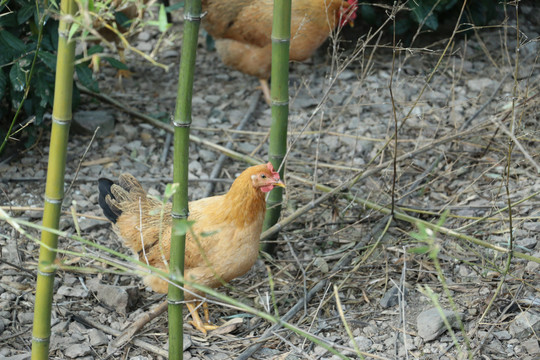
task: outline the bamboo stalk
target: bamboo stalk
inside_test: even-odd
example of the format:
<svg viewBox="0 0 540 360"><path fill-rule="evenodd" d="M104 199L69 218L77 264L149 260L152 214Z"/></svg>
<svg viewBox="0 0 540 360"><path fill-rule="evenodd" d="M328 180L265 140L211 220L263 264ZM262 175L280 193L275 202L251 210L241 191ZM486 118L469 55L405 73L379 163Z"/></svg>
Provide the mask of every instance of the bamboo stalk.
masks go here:
<svg viewBox="0 0 540 360"><path fill-rule="evenodd" d="M189 215L188 200L189 137L191 121L191 115L192 95L198 33L201 19L201 0L190 0L185 2L183 41L181 54L178 89L176 107L173 123L174 127L174 141L173 182L180 185L173 196L172 221L173 229L186 222ZM183 319L182 315L184 295L183 290L174 284L170 284L168 294L169 344L169 360L183 359ZM183 280L185 248L185 234L178 234L173 230L171 238L170 261L170 274L181 274Z"/></svg>
<svg viewBox="0 0 540 360"><path fill-rule="evenodd" d="M273 164L274 168L279 169L280 175L283 179L284 171L282 164L286 153L289 104L288 82L289 78L288 68L289 66L289 53L291 30L291 0L276 0L274 3L274 11L272 31L272 56L271 79L271 103L272 121L270 133L269 156L269 160ZM277 188L269 194L267 201L267 211L263 226L263 231L275 225L280 217L282 198L282 188ZM275 251L275 242L268 242L263 245L263 249L267 252L271 254Z"/></svg>
<svg viewBox="0 0 540 360"><path fill-rule="evenodd" d="M44 227L58 229L62 202L64 194L64 180L68 138L71 119L75 46L75 41L68 41L70 24L65 18L75 13L77 4L72 0L61 0L60 15L58 49L54 99L53 108L50 147L48 163L43 222ZM58 236L48 231L41 231L41 240L44 245L40 247L32 339L32 360L48 359L50 336L50 327L54 279L55 271L53 265L56 255Z"/></svg>

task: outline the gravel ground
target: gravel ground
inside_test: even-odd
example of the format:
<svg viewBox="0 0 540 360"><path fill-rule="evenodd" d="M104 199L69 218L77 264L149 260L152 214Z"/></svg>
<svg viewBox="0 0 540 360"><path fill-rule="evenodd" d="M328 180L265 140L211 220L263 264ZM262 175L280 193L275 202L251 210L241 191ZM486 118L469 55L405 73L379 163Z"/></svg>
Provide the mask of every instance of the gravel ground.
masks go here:
<svg viewBox="0 0 540 360"><path fill-rule="evenodd" d="M539 150L539 31L534 8L523 6L522 43L516 59L515 20L509 20L509 27L497 26L457 39L430 79L447 40L398 52L392 69L392 52L373 39L333 55L323 49L309 62L291 64L290 134L283 216L289 215L323 194L313 183L336 187L360 173L364 174L348 193L341 192L297 218L278 235L276 257L259 259L253 269L222 292L257 309L274 313L273 295L280 317L299 304L288 322L322 340L345 356L387 359L467 359L467 353L474 359L537 359L540 355L538 336L540 330L539 297ZM136 275L111 273L109 265L86 256L97 252L74 240L60 238L60 247L81 255L59 254L61 266L57 272L52 320L51 359L163 359L167 345L167 320L164 314L149 323L134 340L115 350L110 344L123 329L162 298L144 287ZM172 155L166 132L91 96L83 95L75 120L82 123L101 117L111 128L95 138L74 126L68 146L65 210L74 205L82 237L128 254L97 206L97 178L129 172L140 179L151 195L159 196L172 175ZM225 145L242 119L249 114L246 127L233 142L233 150L264 160L267 156L267 138L271 117L270 108L258 97L257 80L224 67L214 52L206 51L202 34L194 89L192 134L213 144ZM272 326L266 320L210 300L213 322L229 324L205 337L186 324L185 359L237 359L253 344L262 344L252 359L336 359L340 358L290 330L272 329L263 343L257 340ZM0 221L0 359L29 359L39 232L26 226L27 237ZM102 92L142 113L166 120L174 109L181 26L178 22L158 53L158 61L170 66L168 73L129 53L129 63L134 74L118 88L111 67L100 73ZM50 135L45 132L37 145L8 164L2 164L2 205L10 207L10 216L40 224ZM190 147L190 198L203 198L219 155L211 145L193 142ZM400 213L434 223L444 218L439 233L422 232L410 219L396 217L387 227L388 217L376 206L390 206L393 197ZM246 164L229 158L217 179L214 193L222 193ZM146 29L132 41L138 49L154 49L158 34ZM508 247L511 238L517 252L535 258L513 257L505 273L507 255L499 250ZM61 218L60 229L75 235L74 218L67 213ZM391 139L395 129L392 102L399 126L397 146ZM455 330L448 332L441 319L441 311ZM421 251L424 244L430 244L431 254ZM272 273L274 288L270 290L268 270ZM512 224L506 206L512 202ZM307 304L301 304L313 287ZM509 152L510 132L514 141Z"/></svg>

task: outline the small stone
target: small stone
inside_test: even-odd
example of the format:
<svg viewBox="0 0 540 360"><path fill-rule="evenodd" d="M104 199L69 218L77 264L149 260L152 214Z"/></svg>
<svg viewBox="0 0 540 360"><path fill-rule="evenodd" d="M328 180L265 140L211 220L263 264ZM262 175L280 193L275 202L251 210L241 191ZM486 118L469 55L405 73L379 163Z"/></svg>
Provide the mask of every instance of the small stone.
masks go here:
<svg viewBox="0 0 540 360"><path fill-rule="evenodd" d="M97 226L99 226L105 224L103 221L95 219L91 219L83 217L81 217L78 222L79 222L79 226L81 231L84 232L88 232Z"/></svg>
<svg viewBox="0 0 540 360"><path fill-rule="evenodd" d="M138 40L144 41L144 42L148 41L151 37L150 33L146 31L142 31L137 35Z"/></svg>
<svg viewBox="0 0 540 360"><path fill-rule="evenodd" d="M84 135L93 135L97 128L99 127L96 137L103 138L111 134L114 129L115 121L113 114L107 111L101 110L97 110L95 111L79 111L73 114L73 124L72 124L74 131Z"/></svg>
<svg viewBox="0 0 540 360"><path fill-rule="evenodd" d="M537 339L535 338L530 338L522 343L528 353L533 356L537 356L540 355L540 347Z"/></svg>
<svg viewBox="0 0 540 360"><path fill-rule="evenodd" d="M329 266L327 262L322 258L321 257L317 257L314 261L314 265L323 273L327 273L329 270Z"/></svg>
<svg viewBox="0 0 540 360"><path fill-rule="evenodd" d="M87 355L91 353L91 349L89 345L87 344L81 343L83 344L74 344L70 346L64 351L64 355L67 357L72 358L76 358L81 357Z"/></svg>
<svg viewBox="0 0 540 360"><path fill-rule="evenodd" d="M501 331L495 332L493 334L497 339L502 340L510 340L511 338L511 334L507 331L503 330L505 331Z"/></svg>
<svg viewBox="0 0 540 360"><path fill-rule="evenodd" d="M98 300L103 302L104 304L113 308L120 314L126 314L129 307L137 301L138 288L134 287L111 286L111 285L100 284L98 280L93 279L88 282L88 288L95 293Z"/></svg>
<svg viewBox="0 0 540 360"><path fill-rule="evenodd" d="M21 312L23 313L18 313L17 316L18 321L22 324L31 324L33 321L33 312Z"/></svg>
<svg viewBox="0 0 540 360"><path fill-rule="evenodd" d="M530 238L526 238L520 239L516 241L519 246L529 249L534 249L536 246L538 242L539 241L535 238L531 237Z"/></svg>
<svg viewBox="0 0 540 360"><path fill-rule="evenodd" d="M62 285L58 290L55 295L55 297L60 296L73 297L84 298L88 296L88 291L81 286L75 286L73 287L65 285Z"/></svg>
<svg viewBox="0 0 540 360"><path fill-rule="evenodd" d="M519 314L510 325L509 330L510 334L517 338L521 340L530 336L533 332L537 334L540 330L540 317L537 315L529 311L526 311Z"/></svg>
<svg viewBox="0 0 540 360"><path fill-rule="evenodd" d="M150 42L141 42L136 46L137 48L137 49L143 52L148 52L152 51L153 47L152 43Z"/></svg>
<svg viewBox="0 0 540 360"><path fill-rule="evenodd" d="M89 332L88 333L90 345L95 346L103 345L108 343L109 341L107 337L103 332L96 329L91 329L87 331Z"/></svg>
<svg viewBox="0 0 540 360"><path fill-rule="evenodd" d="M496 81L493 80L488 78L478 78L474 79L471 79L467 81L467 86L470 90L479 92L486 91L490 89L496 85Z"/></svg>
<svg viewBox="0 0 540 360"><path fill-rule="evenodd" d="M417 318L417 323L418 335L422 337L426 341L430 341L435 339L447 330L446 326L437 308L432 308L419 314ZM458 323L457 319L463 315L449 310L442 309L444 314L449 323L452 327L456 327Z"/></svg>
<svg viewBox="0 0 540 360"><path fill-rule="evenodd" d="M328 350L321 346L316 346L314 349L314 354L317 356L323 356Z"/></svg>
<svg viewBox="0 0 540 360"><path fill-rule="evenodd" d="M198 152L198 154L201 160L205 163L216 161L219 156L214 152L209 150L203 149L199 149Z"/></svg>
<svg viewBox="0 0 540 360"><path fill-rule="evenodd" d="M3 354L0 354L0 359L5 360L26 360L31 359L31 354L29 351L28 353L20 354L15 355L7 357L1 356Z"/></svg>
<svg viewBox="0 0 540 360"><path fill-rule="evenodd" d="M221 96L217 95L207 95L205 98L205 100L209 103L213 105L219 104L221 101Z"/></svg>
<svg viewBox="0 0 540 360"><path fill-rule="evenodd" d="M354 341L358 347L360 351L364 351L364 352L368 351L371 347L373 343L369 338L362 336L358 336L354 338ZM354 347L353 340L349 340L349 346Z"/></svg>
<svg viewBox="0 0 540 360"><path fill-rule="evenodd" d="M386 292L383 298L379 302L382 307L385 308L393 307L399 303L400 293L401 293L400 288L394 285L393 287ZM407 288L404 288L404 297L408 296L408 292Z"/></svg>

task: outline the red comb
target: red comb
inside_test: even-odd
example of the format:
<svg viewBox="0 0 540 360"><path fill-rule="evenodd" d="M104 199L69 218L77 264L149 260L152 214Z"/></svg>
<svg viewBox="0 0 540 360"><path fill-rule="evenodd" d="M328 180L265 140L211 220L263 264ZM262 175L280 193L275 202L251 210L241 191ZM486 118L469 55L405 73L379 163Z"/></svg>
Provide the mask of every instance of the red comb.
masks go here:
<svg viewBox="0 0 540 360"><path fill-rule="evenodd" d="M280 178L279 173L275 171L273 166L271 162L268 162L267 165L268 170L272 173L273 178L278 179Z"/></svg>
<svg viewBox="0 0 540 360"><path fill-rule="evenodd" d="M347 0L349 6L345 11L341 13L341 18L340 25L343 26L349 22L350 22L354 21L357 17L357 13L356 12L358 8L358 0Z"/></svg>

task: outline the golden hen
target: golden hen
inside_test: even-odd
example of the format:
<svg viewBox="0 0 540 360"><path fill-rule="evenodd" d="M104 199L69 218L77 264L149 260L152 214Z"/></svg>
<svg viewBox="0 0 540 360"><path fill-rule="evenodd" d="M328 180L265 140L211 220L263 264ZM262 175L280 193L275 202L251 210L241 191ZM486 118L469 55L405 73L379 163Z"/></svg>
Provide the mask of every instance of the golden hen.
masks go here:
<svg viewBox="0 0 540 360"><path fill-rule="evenodd" d="M257 260L259 248L259 240L266 208L265 194L277 186L284 187L279 175L273 168L271 163L249 167L239 175L226 194L189 202L189 220L195 222L186 236L185 263L184 276L186 280L214 288L246 273ZM166 205L165 216L161 217L162 202L148 196L138 181L131 174L124 174L119 177L118 185L106 178L99 179L99 204L103 210L105 216L115 224L114 229L124 239L124 244L135 252L141 261L168 272L169 251L172 227L171 205ZM202 294L186 285L185 290L185 300L194 320L192 324L202 332L215 328L209 322L207 310L205 311L206 323L202 322L196 311L195 305ZM168 282L151 274L144 277L144 282L155 291L162 293L168 293Z"/></svg>
<svg viewBox="0 0 540 360"><path fill-rule="evenodd" d="M233 0L229 1L211 0L202 0L203 10L207 12L203 20L203 25L207 32L214 37L218 53L225 64L246 74L259 77L265 97L269 103L270 95L267 81L270 76L271 68L271 38L273 14L273 0ZM338 24L342 26L348 22L352 22L356 18L357 0L293 0L291 12L291 27L290 60L295 61L303 61L310 57L321 44L327 39L331 32Z"/></svg>

